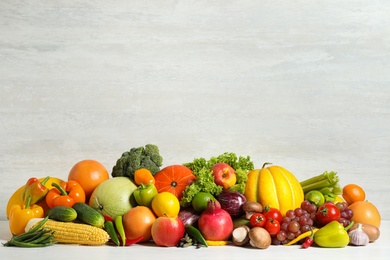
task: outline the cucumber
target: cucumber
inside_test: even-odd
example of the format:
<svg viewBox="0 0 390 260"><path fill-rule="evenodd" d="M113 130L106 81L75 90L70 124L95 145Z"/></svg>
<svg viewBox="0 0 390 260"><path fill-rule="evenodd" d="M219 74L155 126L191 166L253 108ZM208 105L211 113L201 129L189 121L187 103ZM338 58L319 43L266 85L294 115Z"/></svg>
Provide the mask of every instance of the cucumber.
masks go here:
<svg viewBox="0 0 390 260"><path fill-rule="evenodd" d="M49 219L65 222L68 222L76 220L78 214L77 214L76 210L71 207L63 206L56 206L48 210L47 215Z"/></svg>
<svg viewBox="0 0 390 260"><path fill-rule="evenodd" d="M82 202L78 202L73 205L73 209L75 209L77 213L77 219L83 222L84 223L97 227L102 228L104 225L105 220L102 214L87 204Z"/></svg>

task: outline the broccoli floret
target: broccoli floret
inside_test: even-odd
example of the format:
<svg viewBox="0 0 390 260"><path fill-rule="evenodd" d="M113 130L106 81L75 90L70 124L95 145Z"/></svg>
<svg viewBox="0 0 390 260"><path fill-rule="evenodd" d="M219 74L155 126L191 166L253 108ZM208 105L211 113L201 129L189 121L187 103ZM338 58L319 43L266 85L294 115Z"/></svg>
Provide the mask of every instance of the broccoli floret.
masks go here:
<svg viewBox="0 0 390 260"><path fill-rule="evenodd" d="M152 144L148 144L143 147L132 148L128 151L124 152L118 160L113 168L112 177L124 176L128 177L134 181L134 172L141 168L145 168L151 171L153 175L157 173L162 165L163 158L161 156L159 152L158 146Z"/></svg>

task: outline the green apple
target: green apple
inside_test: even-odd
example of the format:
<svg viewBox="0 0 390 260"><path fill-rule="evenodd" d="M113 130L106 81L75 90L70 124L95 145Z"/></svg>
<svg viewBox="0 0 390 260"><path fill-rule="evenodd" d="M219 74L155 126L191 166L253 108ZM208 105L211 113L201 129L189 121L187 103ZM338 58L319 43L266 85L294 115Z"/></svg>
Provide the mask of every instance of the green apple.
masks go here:
<svg viewBox="0 0 390 260"><path fill-rule="evenodd" d="M134 198L133 193L138 187L127 177L115 177L107 180L98 185L92 193L89 201L89 205L104 215L110 217L114 219L118 216L122 216L128 211L132 208L136 206L137 204Z"/></svg>

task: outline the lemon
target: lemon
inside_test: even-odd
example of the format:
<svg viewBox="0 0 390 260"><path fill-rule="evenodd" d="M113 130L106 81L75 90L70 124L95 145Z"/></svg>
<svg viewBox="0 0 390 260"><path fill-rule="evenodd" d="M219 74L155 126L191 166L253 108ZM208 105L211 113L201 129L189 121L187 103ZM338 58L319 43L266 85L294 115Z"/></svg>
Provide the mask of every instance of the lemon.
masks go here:
<svg viewBox="0 0 390 260"><path fill-rule="evenodd" d="M207 207L208 202L211 198L211 200L215 200L215 197L211 194L207 192L198 192L193 198L191 204L192 202L192 206L196 212L203 212Z"/></svg>
<svg viewBox="0 0 390 260"><path fill-rule="evenodd" d="M178 198L173 194L169 192L161 192L156 195L153 199L151 204L153 212L159 217L163 216L168 217L177 217L179 213L180 209L180 204Z"/></svg>

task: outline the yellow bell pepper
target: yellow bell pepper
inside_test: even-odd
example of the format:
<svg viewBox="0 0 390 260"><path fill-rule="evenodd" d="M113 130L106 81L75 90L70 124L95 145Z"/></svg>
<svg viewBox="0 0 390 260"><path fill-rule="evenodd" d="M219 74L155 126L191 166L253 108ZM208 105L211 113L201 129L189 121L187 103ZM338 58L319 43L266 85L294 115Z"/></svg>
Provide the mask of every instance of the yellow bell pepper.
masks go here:
<svg viewBox="0 0 390 260"><path fill-rule="evenodd" d="M43 218L44 216L44 211L42 207L37 205L34 205L30 206L31 196L29 196L25 205L13 205L10 210L9 221L9 226L10 230L13 235L19 235L24 233L25 232L25 228L29 220L33 218Z"/></svg>

